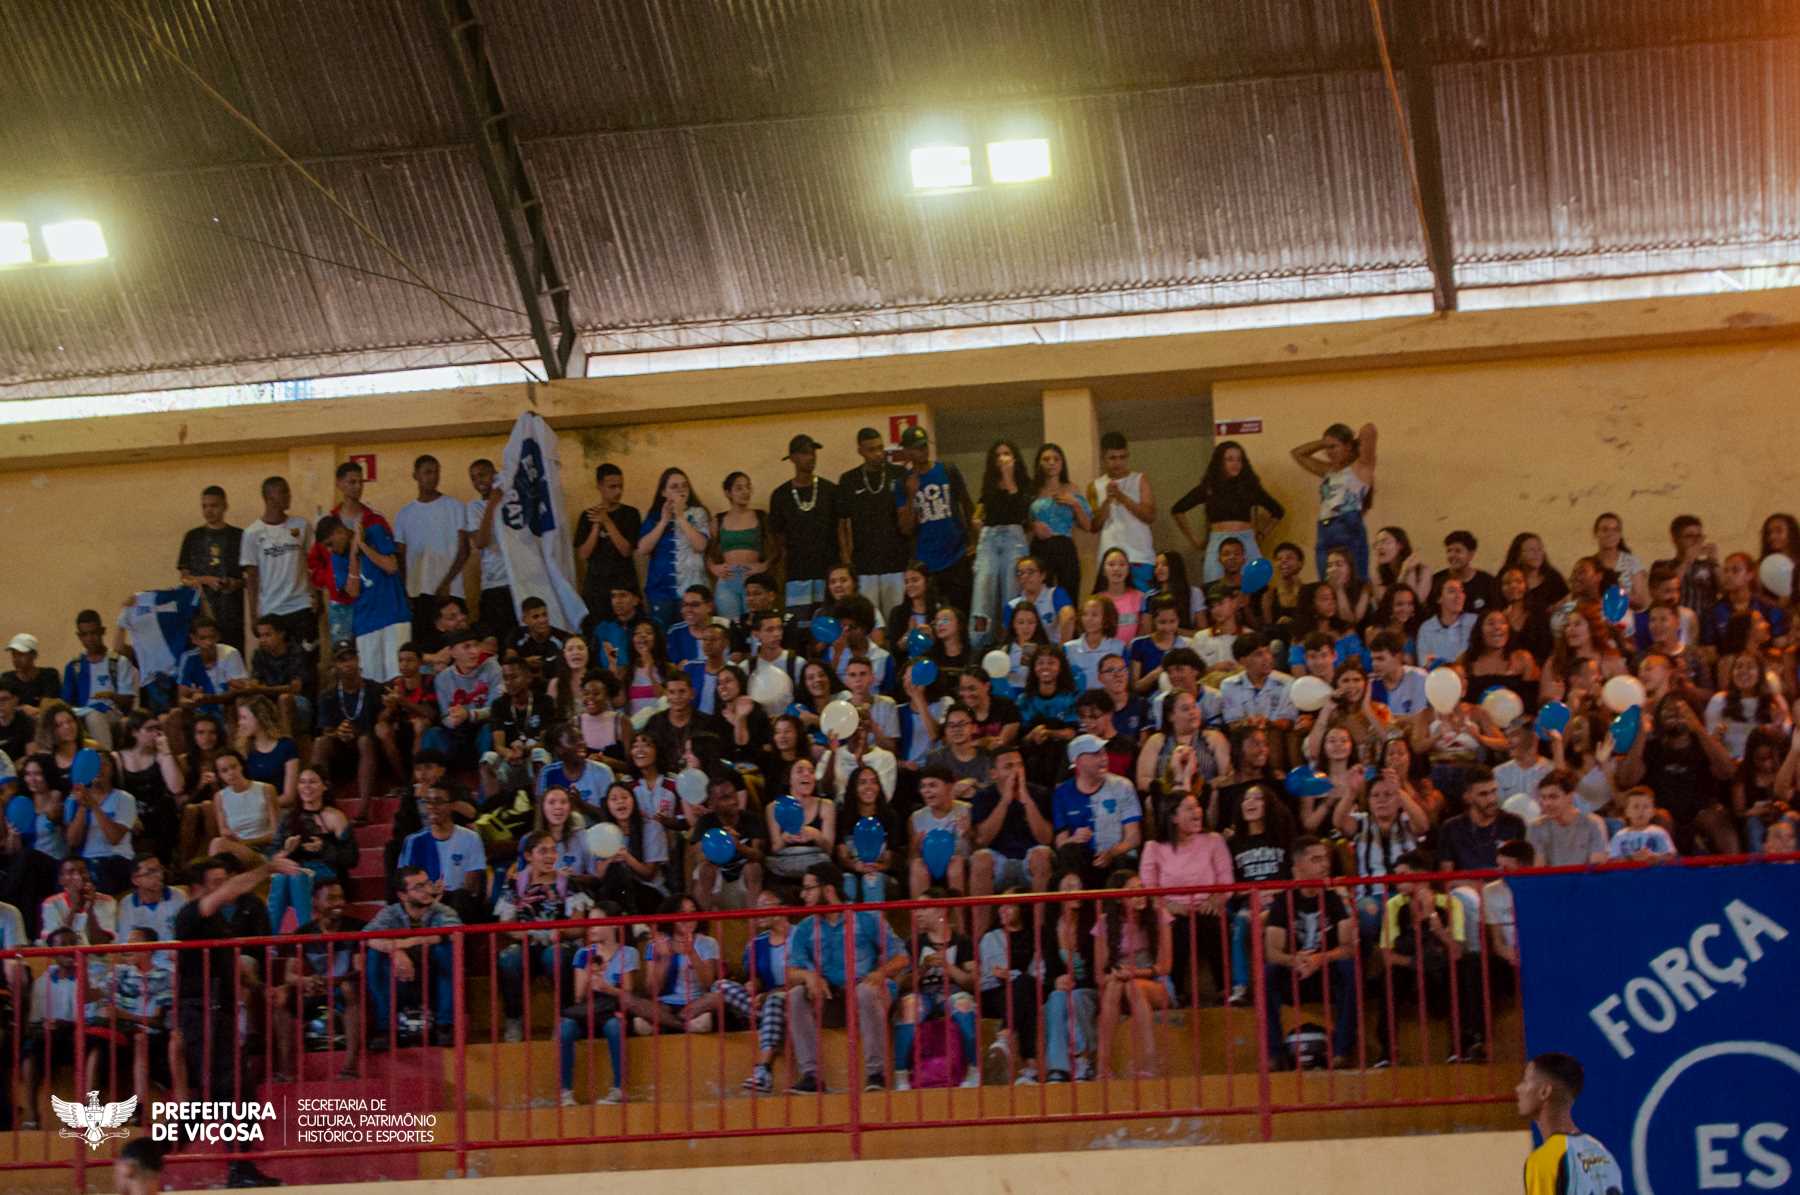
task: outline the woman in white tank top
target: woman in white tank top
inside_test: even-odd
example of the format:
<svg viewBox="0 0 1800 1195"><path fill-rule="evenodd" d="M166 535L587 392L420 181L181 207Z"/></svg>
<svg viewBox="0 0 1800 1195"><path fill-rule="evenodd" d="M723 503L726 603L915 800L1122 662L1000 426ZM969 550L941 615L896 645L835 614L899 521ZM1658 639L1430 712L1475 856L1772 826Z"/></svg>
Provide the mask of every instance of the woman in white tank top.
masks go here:
<svg viewBox="0 0 1800 1195"><path fill-rule="evenodd" d="M1376 460L1377 428L1370 422L1354 433L1346 424L1332 424L1320 439L1293 448L1291 455L1300 466L1321 479L1317 537L1315 551L1319 577L1324 579L1327 553L1332 548L1346 548L1351 554L1357 581L1368 578L1368 535L1362 519L1365 510L1371 505Z"/></svg>
<svg viewBox="0 0 1800 1195"><path fill-rule="evenodd" d="M226 853L236 856L248 866L258 866L264 861L264 851L274 840L277 824L275 791L267 784L246 779L242 757L235 750L227 749L215 756L214 769L221 785L211 804L215 822L215 835L208 849L211 854Z"/></svg>

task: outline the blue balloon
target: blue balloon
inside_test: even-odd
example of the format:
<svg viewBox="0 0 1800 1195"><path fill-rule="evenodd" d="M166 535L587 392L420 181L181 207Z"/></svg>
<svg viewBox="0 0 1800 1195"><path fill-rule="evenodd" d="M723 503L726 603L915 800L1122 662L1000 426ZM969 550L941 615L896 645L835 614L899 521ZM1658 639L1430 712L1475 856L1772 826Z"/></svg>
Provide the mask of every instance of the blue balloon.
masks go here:
<svg viewBox="0 0 1800 1195"><path fill-rule="evenodd" d="M1610 726L1610 732L1615 752L1622 753L1630 751L1636 741L1641 730L1642 720L1642 707L1633 706L1623 711L1614 718Z"/></svg>
<svg viewBox="0 0 1800 1195"><path fill-rule="evenodd" d="M820 613L813 618L810 626L812 637L817 643L827 646L834 644L841 637L842 629L838 619L830 614Z"/></svg>
<svg viewBox="0 0 1800 1195"><path fill-rule="evenodd" d="M875 864L887 847L887 833L881 822L873 817L863 817L856 824L852 834L852 843L857 856L864 863Z"/></svg>
<svg viewBox="0 0 1800 1195"><path fill-rule="evenodd" d="M937 680L939 673L939 668L936 662L928 657L916 659L911 665L910 672L912 683L921 687L928 687Z"/></svg>
<svg viewBox="0 0 1800 1195"><path fill-rule="evenodd" d="M703 833L701 840L701 849L706 860L716 866L726 866L738 858L737 844L725 830L716 826Z"/></svg>
<svg viewBox="0 0 1800 1195"><path fill-rule="evenodd" d="M921 855L932 878L936 880L942 880L955 853L956 839L952 831L942 826L928 832L923 838L921 845Z"/></svg>
<svg viewBox="0 0 1800 1195"><path fill-rule="evenodd" d="M935 640L930 630L924 627L915 627L907 633L904 639L904 647L907 654L915 657L927 655L931 650Z"/></svg>
<svg viewBox="0 0 1800 1195"><path fill-rule="evenodd" d="M1623 589L1617 586L1611 586L1604 592L1602 602L1603 613L1607 621L1616 623L1623 619L1629 610L1629 597Z"/></svg>
<svg viewBox="0 0 1800 1195"><path fill-rule="evenodd" d="M1017 696L1017 690L1009 678L993 678L991 685L991 692L993 696L1011 699Z"/></svg>
<svg viewBox="0 0 1800 1195"><path fill-rule="evenodd" d="M102 764L101 756L95 749L83 748L76 753L70 769L70 777L73 784L83 786L91 785L100 775Z"/></svg>
<svg viewBox="0 0 1800 1195"><path fill-rule="evenodd" d="M1256 594L1267 588L1273 578L1273 566L1267 558L1258 558L1245 563L1241 573L1241 591L1247 594Z"/></svg>
<svg viewBox="0 0 1800 1195"><path fill-rule="evenodd" d="M1547 737L1551 734L1565 731L1571 719L1571 710L1561 701L1551 701L1545 703L1536 713L1536 727L1541 737Z"/></svg>
<svg viewBox="0 0 1800 1195"><path fill-rule="evenodd" d="M778 827L786 834L796 835L801 832L805 821L804 808L801 802L792 796L784 795L775 801L775 816Z"/></svg>
<svg viewBox="0 0 1800 1195"><path fill-rule="evenodd" d="M1332 790L1332 782L1325 774L1310 766L1302 764L1287 772L1284 783L1288 794L1297 797L1317 797L1325 795Z"/></svg>

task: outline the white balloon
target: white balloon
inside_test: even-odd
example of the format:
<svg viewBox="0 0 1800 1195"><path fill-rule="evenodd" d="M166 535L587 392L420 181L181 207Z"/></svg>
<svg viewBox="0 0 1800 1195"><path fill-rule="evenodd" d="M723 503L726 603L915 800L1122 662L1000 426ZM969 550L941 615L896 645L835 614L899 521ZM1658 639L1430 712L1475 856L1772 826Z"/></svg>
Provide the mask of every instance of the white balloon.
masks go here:
<svg viewBox="0 0 1800 1195"><path fill-rule="evenodd" d="M1464 683L1460 674L1450 667L1438 667L1428 674L1425 687L1428 701L1432 708L1442 714L1447 714L1456 708L1464 693Z"/></svg>
<svg viewBox="0 0 1800 1195"><path fill-rule="evenodd" d="M1629 708L1643 705L1647 697L1645 688L1641 680L1631 675L1619 675L1608 680L1604 685L1602 691L1602 700L1607 707L1616 713L1621 712Z"/></svg>
<svg viewBox="0 0 1800 1195"><path fill-rule="evenodd" d="M858 712L850 702L842 699L829 702L820 716L820 727L829 738L835 738L841 741L849 739L857 730L860 720Z"/></svg>
<svg viewBox="0 0 1800 1195"><path fill-rule="evenodd" d="M1007 676L1011 670L1012 666L1009 653L1005 650L998 649L987 652L982 660L982 669L989 677L997 679Z"/></svg>
<svg viewBox="0 0 1800 1195"><path fill-rule="evenodd" d="M1762 561L1759 570L1759 577L1763 585L1770 593L1783 598L1790 596L1793 590L1795 563L1792 558L1784 554L1778 553L1769 556Z"/></svg>
<svg viewBox="0 0 1800 1195"><path fill-rule="evenodd" d="M1482 707L1499 727L1504 729L1512 725L1524 712L1523 702L1517 694L1510 690L1502 688L1495 688L1482 699Z"/></svg>
<svg viewBox="0 0 1800 1195"><path fill-rule="evenodd" d="M625 838L623 832L614 822L601 822L588 829L585 836L590 853L595 859L608 860L614 857L625 845Z"/></svg>
<svg viewBox="0 0 1800 1195"><path fill-rule="evenodd" d="M1332 693L1331 687L1326 681L1314 676L1307 675L1294 680L1289 691L1289 698L1294 707L1301 712L1312 712L1321 709Z"/></svg>
<svg viewBox="0 0 1800 1195"><path fill-rule="evenodd" d="M772 718L778 717L794 702L794 687L791 678L781 666L758 661L749 678L748 694Z"/></svg>

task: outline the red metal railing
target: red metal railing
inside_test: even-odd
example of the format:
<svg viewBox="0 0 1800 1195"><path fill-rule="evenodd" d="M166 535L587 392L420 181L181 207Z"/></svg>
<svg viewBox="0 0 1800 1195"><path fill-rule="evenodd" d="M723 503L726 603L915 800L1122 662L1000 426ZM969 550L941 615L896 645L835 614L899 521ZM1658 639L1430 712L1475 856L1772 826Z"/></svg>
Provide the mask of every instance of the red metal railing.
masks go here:
<svg viewBox="0 0 1800 1195"><path fill-rule="evenodd" d="M748 1034L767 1021L789 1084L799 1077L794 1017L808 1013L815 1075L845 1096L839 1113L829 1094L741 1094L727 1072L727 1043L745 1030L721 987L692 993L713 1006L707 1033L684 1032L677 1075L666 1074L663 1037L673 1029L658 999L613 1001L573 1001L575 943L560 932L645 927L697 974L706 950L684 925L773 917L804 918L817 909L770 909L190 942L150 942L0 951L15 983L7 1046L13 1076L41 1049L37 1080L49 1086L60 1041L109 1098L152 1100L142 1075L166 1049L175 1099L243 1102L297 1090L258 1083L254 1059L290 1060L294 1077L317 1073L440 1116L430 1140L262 1146L243 1152L176 1148L170 1164L262 1163L446 1152L464 1174L472 1152L795 1134L845 1134L853 1158L871 1131L1253 1116L1265 1141L1281 1115L1504 1103L1512 1077L1492 1069L1523 1057L1523 1017L1507 1042L1496 1042L1496 1007L1518 1006L1518 967L1495 958L1492 942L1459 956L1446 942L1458 920L1486 939L1485 882L1533 873L1450 873L1201 887L1040 893L833 907L838 926L816 921L812 955L903 954L912 963L872 990L866 1025L861 995L841 992L847 1055L843 1073L827 1073L821 1027L827 1013L788 972L770 989L740 988L754 1009ZM1282 911L1289 928L1330 914L1326 891L1422 883L1439 895L1412 907L1439 917L1412 921L1409 936L1369 942L1369 906L1348 905L1357 945L1315 969L1271 961L1260 916L1237 946L1249 974L1233 965L1234 904ZM523 1039L533 1042L533 970L551 979L551 1034L561 1070L573 1043L586 1042L588 1089L598 1090L609 1019L617 1028L618 1113L535 1106L534 1049L518 1047L523 1097L503 1089L502 985L519 984ZM975 1047L965 1064L981 1066L983 1019L1010 1037L1004 1081L941 1101L894 1090L899 1070L920 1079L953 1033ZM1281 1004L1331 1027L1317 1077L1276 1090L1286 1040L1278 1030ZM174 961L173 1038L147 1035L129 1013L145 954ZM74 1190L86 1190L87 1148L58 1156L52 1131L32 1145L16 1121L0 1171L71 1170ZM1009 946L1003 977L982 961L981 939L945 941L936 920L997 924L1011 906L1026 951ZM630 1067L633 1021L649 1026L651 1076L642 1084ZM48 957L58 970L37 1002L18 989L26 966ZM697 1094L696 1040L716 1047L712 1095ZM485 1109L471 1109L470 1049L489 1067ZM1244 987L1244 1004L1202 1002L1203 950L1219 995ZM1440 1035L1449 1056L1486 1065L1423 1073ZM1116 944L1136 947L1130 976L1099 973ZM1246 1093L1237 1033L1255 1033L1254 1089ZM308 1016L324 1001L323 1049L308 1050ZM1129 937L1119 925L1139 898L1151 909ZM1114 1032L1125 1032L1128 1075L1114 1075ZM912 1019L910 1052L896 1050L893 1022ZM41 1124L56 1130L46 1099L25 1094ZM485 971L488 1024L470 1024ZM1053 1057L1074 1081L1062 1092L1047 1081ZM541 952L516 939L525 931L556 936ZM1679 860L1679 866L1730 866L1746 858ZM381 1062L371 1062L371 1030L390 1044ZM1036 1086L1013 1083L1027 1061L1036 1064ZM943 1015L928 1057L922 1026ZM865 1071L880 1071L885 1085L864 1095ZM412 1087L434 1073L443 1099ZM65 1028L51 1024L66 1005L78 1013ZM470 1113L484 1111L489 1132L480 1135ZM428 937L407 953L387 943ZM1399 962L1441 956L1444 967ZM782 1015L762 1015L781 992ZM1553 871L1630 869L1641 863ZM573 1089L568 1070L551 1090ZM371 1003L389 1011L371 1025ZM519 946L516 968L501 952Z"/></svg>

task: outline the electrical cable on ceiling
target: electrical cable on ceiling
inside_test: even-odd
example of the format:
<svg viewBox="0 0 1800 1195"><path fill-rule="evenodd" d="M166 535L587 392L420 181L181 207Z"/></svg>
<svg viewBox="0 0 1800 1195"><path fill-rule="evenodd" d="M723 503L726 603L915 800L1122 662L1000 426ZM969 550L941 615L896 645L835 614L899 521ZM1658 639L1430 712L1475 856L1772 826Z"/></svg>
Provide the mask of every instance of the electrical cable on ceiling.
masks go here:
<svg viewBox="0 0 1800 1195"><path fill-rule="evenodd" d="M240 110L186 62L151 28L138 19L118 0L110 0L110 6L117 15L193 81L198 87L243 125L316 190L366 237L389 257L422 288L428 290L448 309L503 355L507 361L519 367L531 382L542 381L534 371L427 279L398 251L357 216L335 193L291 155L249 116Z"/></svg>

